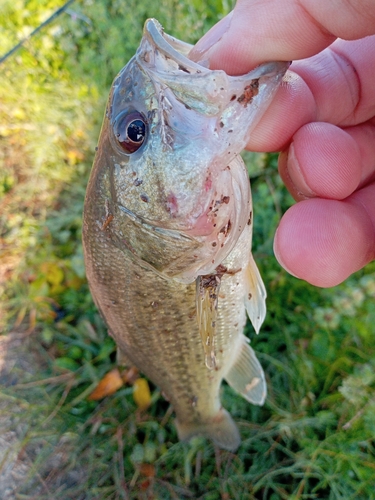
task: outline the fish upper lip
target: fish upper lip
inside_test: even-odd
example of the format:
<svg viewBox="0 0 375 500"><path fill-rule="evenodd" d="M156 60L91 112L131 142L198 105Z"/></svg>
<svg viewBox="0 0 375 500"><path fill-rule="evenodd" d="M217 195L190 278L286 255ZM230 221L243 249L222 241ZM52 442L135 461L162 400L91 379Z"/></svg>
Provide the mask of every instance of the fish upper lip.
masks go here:
<svg viewBox="0 0 375 500"><path fill-rule="evenodd" d="M183 69L189 69L194 73L204 73L221 72L226 73L222 70L212 70L201 65L189 59L188 55L193 45L181 41L165 33L161 25L156 19L150 18L145 22L144 29L144 36L148 38L151 43L157 47L160 52L177 62ZM247 75L250 79L259 78L263 76L272 76L285 73L289 67L291 63L290 61L276 61L261 64L248 73L243 75L234 76L226 75L230 79L242 78Z"/></svg>
<svg viewBox="0 0 375 500"><path fill-rule="evenodd" d="M144 29L144 35L166 56L176 61L183 66L186 66L190 68L195 72L202 72L205 68L189 59L187 56L193 46L190 44L180 41L165 33L160 23L156 19L150 18L145 22Z"/></svg>

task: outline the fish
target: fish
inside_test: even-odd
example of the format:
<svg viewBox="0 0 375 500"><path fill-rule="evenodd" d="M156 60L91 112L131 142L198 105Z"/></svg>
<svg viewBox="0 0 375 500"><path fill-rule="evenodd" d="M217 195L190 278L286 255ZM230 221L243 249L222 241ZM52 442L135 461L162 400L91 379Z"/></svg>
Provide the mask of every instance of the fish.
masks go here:
<svg viewBox="0 0 375 500"><path fill-rule="evenodd" d="M87 279L95 303L117 345L119 358L124 364L134 365L158 387L174 409L179 440L187 440L197 435L205 436L224 449L235 451L241 443L239 430L229 413L221 405L220 390L223 379L251 404L263 405L267 394L265 374L244 332L247 313L257 333L266 315L266 291L251 252L253 218L249 177L240 153L272 99L289 65L285 62L266 62L245 75L231 76L188 59L192 46L165 33L157 19L147 19L137 52L115 78L111 89L85 198L83 217L83 244Z"/></svg>

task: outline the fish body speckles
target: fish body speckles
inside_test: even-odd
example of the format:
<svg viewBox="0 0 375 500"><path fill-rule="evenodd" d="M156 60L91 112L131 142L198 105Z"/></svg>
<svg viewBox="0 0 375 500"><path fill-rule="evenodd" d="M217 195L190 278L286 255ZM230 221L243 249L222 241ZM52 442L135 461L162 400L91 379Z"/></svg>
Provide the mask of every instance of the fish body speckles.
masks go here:
<svg viewBox="0 0 375 500"><path fill-rule="evenodd" d="M236 450L241 440L231 416L221 406L219 392L223 378L250 403L263 404L267 392L263 371L243 333L247 312L257 332L265 316L265 289L251 254L252 218L251 193L246 169L239 154L268 104L287 67L288 63L266 63L244 76L231 77L220 71L212 71L188 59L191 46L166 35L157 21L147 20L138 52L119 74L113 84L85 200L83 234L86 269L91 292L124 358L135 365L159 387L174 407L179 438L188 439L197 434L206 435L223 448Z"/></svg>

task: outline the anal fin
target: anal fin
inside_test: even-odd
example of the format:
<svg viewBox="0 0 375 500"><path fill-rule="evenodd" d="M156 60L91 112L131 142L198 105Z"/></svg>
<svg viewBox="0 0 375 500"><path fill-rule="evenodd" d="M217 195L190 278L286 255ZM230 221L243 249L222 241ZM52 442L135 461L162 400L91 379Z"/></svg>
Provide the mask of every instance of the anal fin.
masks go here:
<svg viewBox="0 0 375 500"><path fill-rule="evenodd" d="M263 405L267 395L267 387L264 372L256 356L254 351L249 344L247 338L243 335L243 341L239 355L236 362L233 366L228 374L225 378L228 383L235 391L239 393L248 401L253 404L259 405Z"/></svg>
<svg viewBox="0 0 375 500"><path fill-rule="evenodd" d="M245 304L246 310L252 324L257 334L258 333L266 315L266 299L267 293L264 284L252 255L251 254L245 272L245 288L246 286Z"/></svg>

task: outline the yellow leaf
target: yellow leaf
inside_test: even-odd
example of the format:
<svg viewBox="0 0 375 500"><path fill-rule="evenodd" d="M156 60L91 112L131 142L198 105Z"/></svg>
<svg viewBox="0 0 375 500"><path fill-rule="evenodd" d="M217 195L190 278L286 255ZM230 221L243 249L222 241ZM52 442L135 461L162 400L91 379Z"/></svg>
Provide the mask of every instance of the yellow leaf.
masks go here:
<svg viewBox="0 0 375 500"><path fill-rule="evenodd" d="M93 392L89 395L88 400L98 400L103 398L114 393L123 386L123 382L118 369L116 368L106 374L99 383Z"/></svg>
<svg viewBox="0 0 375 500"><path fill-rule="evenodd" d="M136 404L141 411L146 409L150 406L151 402L151 395L149 385L146 379L142 378L138 378L138 379L134 381L133 390L133 398Z"/></svg>

